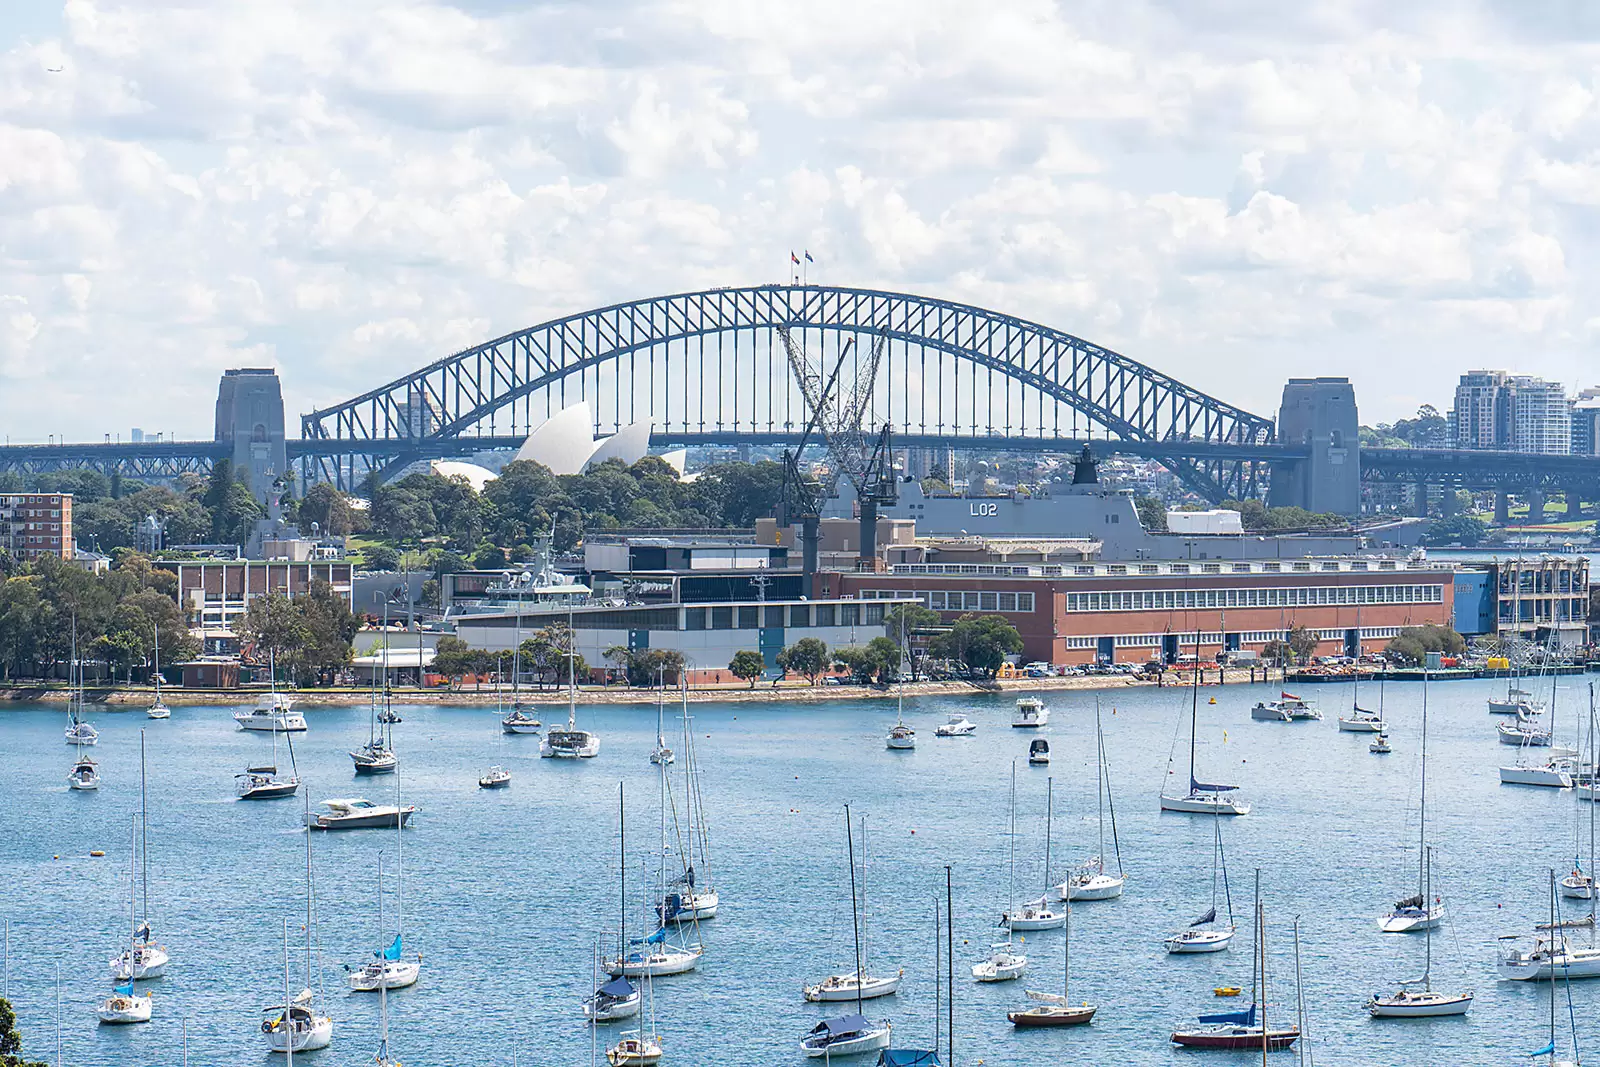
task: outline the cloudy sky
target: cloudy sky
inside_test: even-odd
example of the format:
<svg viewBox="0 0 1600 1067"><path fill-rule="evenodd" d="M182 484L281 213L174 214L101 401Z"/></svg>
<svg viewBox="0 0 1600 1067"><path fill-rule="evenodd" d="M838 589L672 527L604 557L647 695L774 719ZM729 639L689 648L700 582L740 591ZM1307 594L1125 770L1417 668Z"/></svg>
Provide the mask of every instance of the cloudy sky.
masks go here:
<svg viewBox="0 0 1600 1067"><path fill-rule="evenodd" d="M468 344L562 314L638 296L783 279L789 248L809 248L819 262L812 279L960 299L1036 319L1117 349L1253 411L1271 414L1288 375L1349 374L1367 422L1391 420L1428 401L1447 407L1454 376L1473 365L1499 366L1585 385L1598 381L1600 246L1600 6L1560 0L1303 0L1014 0L782 0L369 2L365 0L7 0L0 14L0 429L13 441L159 430L208 437L217 374L228 365L274 365L282 371L291 415L342 399Z"/></svg>

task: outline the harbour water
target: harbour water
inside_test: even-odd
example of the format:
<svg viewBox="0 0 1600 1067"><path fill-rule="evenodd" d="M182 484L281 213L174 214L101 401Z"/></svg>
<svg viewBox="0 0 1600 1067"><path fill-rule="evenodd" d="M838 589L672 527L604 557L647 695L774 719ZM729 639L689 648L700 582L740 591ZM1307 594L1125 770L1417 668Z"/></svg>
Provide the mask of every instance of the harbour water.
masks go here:
<svg viewBox="0 0 1600 1067"><path fill-rule="evenodd" d="M693 706L721 914L701 927L707 953L697 972L656 982L654 1011L669 1065L801 1063L797 1039L828 1011L800 1000L802 984L852 967L842 803L869 822L871 969L906 968L900 995L867 1003L866 1014L893 1020L896 1045L927 1046L933 1038L933 910L950 863L955 882L957 1060L963 1064L1190 1063L1166 1041L1173 1027L1243 1003L1213 998L1213 986L1250 984L1252 869L1262 868L1275 1020L1289 1021L1295 1006L1289 922L1300 917L1305 999L1316 1058L1330 1064L1518 1062L1546 1041L1548 986L1497 981L1494 939L1546 918L1548 869L1567 870L1578 825L1587 850L1587 810L1568 792L1500 786L1496 768L1517 752L1498 743L1484 701L1503 681L1432 685L1429 830L1448 919L1433 941L1435 985L1478 994L1467 1018L1372 1022L1364 999L1422 971L1422 936L1380 935L1376 918L1416 884L1419 685L1387 686L1393 755L1368 754L1369 736L1336 732L1350 690L1319 686L1324 722L1252 723L1248 707L1273 691L1261 686L1201 690L1201 777L1241 783L1255 810L1223 825L1240 934L1229 953L1169 958L1160 941L1204 911L1210 901L1211 818L1158 813L1156 802L1171 753L1181 783L1187 742L1187 691L1133 688L1100 693L1128 892L1119 900L1073 906L1073 996L1100 1005L1092 1026L1060 1032L1013 1032L1003 1014L1030 988L1060 991L1061 931L1027 935L1030 975L1022 982L979 987L968 973L994 939L1007 891L1007 799L1013 759L1018 771L1018 898L1041 891L1045 778L1055 778L1054 873L1095 852L1094 693L1049 693L1051 767L1026 766L1029 732L1008 727L1012 697L928 698L906 704L919 746L908 753L884 749L893 701ZM178 1064L185 1020L192 1063L271 1063L258 1035L260 1009L282 993L282 921L291 921L291 969L303 969L304 870L301 801L236 802L232 775L270 754L270 736L237 732L226 708L176 708L166 723L92 707L104 783L97 793L69 793L60 708L0 711L0 915L11 920L10 990L31 1056L47 1059L55 1039L55 971L60 964L65 1062L81 1067ZM540 761L536 738L502 736L493 708L405 707L396 734L405 799L421 809L405 835L405 941L425 956L421 982L390 997L392 1049L409 1064L563 1064L589 1063L590 1041L578 1005L590 987L593 945L617 929L617 782L627 782L631 888L659 839L653 706L585 708L579 717L604 740L597 760ZM343 969L382 944L373 893L378 852L392 868L396 834L365 830L316 837L320 956L336 1029L334 1047L304 1058L325 1066L367 1063L376 1047L377 997L344 992ZM139 802L139 729L150 750L150 918L174 960L155 989L155 1021L143 1027L97 1027L92 1009L111 987L106 962L127 941L128 823ZM305 707L311 729L294 743L309 797L393 797L394 778L356 779L347 752L367 739L365 709ZM1572 986L1580 1040L1600 1048L1600 981ZM1562 678L1558 733L1570 739L1587 682ZM935 739L932 728L959 709L980 725L969 739ZM515 775L509 790L479 790L476 777L497 762ZM1562 901L1569 918L1588 905Z"/></svg>

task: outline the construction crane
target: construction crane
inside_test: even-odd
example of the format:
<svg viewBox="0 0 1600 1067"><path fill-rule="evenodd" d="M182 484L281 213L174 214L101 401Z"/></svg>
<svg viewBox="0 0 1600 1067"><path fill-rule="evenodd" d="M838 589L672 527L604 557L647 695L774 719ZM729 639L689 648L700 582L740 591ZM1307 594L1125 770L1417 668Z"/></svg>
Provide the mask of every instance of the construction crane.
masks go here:
<svg viewBox="0 0 1600 1067"><path fill-rule="evenodd" d="M789 365L807 407L807 421L797 449L784 452L783 522L792 525L797 518L802 526L803 568L808 576L816 571L821 503L827 496L827 488L800 468L801 454L813 431L821 430L835 474L844 476L854 489L859 506L860 526L858 569L875 568L878 508L897 502L897 482L892 467L892 427L885 422L869 442L864 426L887 339L886 333L876 334L864 368L858 368L848 396L842 398L841 375L856 342L853 337L843 345L831 371L824 375L820 359L815 365L788 327L778 327Z"/></svg>

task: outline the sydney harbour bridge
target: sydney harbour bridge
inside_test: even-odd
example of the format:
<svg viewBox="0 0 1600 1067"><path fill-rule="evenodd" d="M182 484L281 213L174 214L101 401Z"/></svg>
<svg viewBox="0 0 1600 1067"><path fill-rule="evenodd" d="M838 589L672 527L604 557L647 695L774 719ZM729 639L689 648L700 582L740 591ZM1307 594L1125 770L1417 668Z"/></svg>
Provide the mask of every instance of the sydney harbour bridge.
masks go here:
<svg viewBox="0 0 1600 1067"><path fill-rule="evenodd" d="M321 480L354 489L374 473L386 480L414 462L516 448L544 419L582 400L594 414L597 438L648 419L652 446L793 446L807 429L807 403L786 350L798 346L864 398L862 426L890 427L895 447L1010 453L1070 453L1089 441L1096 452L1156 459L1195 493L1212 502L1271 494L1275 502L1312 506L1351 495L1324 483L1357 480L1528 493L1566 492L1571 500L1600 501L1600 460L1589 457L1420 449L1359 449L1352 393L1346 415L1301 417L1292 427L1207 394L1132 358L1051 326L956 302L907 294L830 286L773 284L715 289L636 300L554 319L452 354L344 402L308 413L283 449L304 483ZM140 479L206 470L234 446L215 440L0 446L0 469L25 472L86 466Z"/></svg>

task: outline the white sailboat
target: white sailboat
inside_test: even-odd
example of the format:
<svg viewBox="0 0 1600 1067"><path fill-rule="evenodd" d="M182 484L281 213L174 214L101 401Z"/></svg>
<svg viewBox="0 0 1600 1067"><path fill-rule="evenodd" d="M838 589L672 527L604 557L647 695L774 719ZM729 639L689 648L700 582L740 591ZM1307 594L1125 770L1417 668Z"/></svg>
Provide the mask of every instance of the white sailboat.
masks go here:
<svg viewBox="0 0 1600 1067"><path fill-rule="evenodd" d="M544 758L592 758L598 755L600 748L600 739L592 732L578 728L575 719L575 652L576 636L572 624L572 613L569 605L567 635L568 659L569 719L565 730L550 729L541 741L540 756Z"/></svg>
<svg viewBox="0 0 1600 1067"><path fill-rule="evenodd" d="M809 1058L816 1058L858 1054L887 1048L892 1035L892 1026L886 1019L875 1023L866 1019L862 1011L862 1002L868 998L869 977L862 949L861 925L856 892L855 867L850 807L846 804L847 857L850 873L852 908L852 927L855 957L855 970L853 976L831 976L830 983L834 978L864 976L853 984L852 995L847 998L855 1001L857 1010L854 1014L821 1021L800 1042L801 1051ZM812 995L812 987L806 990L806 1000L831 999ZM894 980L897 987L899 979L898 974ZM871 994L875 996L885 995L880 992Z"/></svg>
<svg viewBox="0 0 1600 1067"><path fill-rule="evenodd" d="M134 978L129 977L123 984L115 986L111 995L97 1007L97 1017L102 1024L116 1025L145 1023L150 1022L153 1002L150 995L137 992ZM135 814L130 821L130 878L129 919L130 927L129 954L134 953L136 936L135 923L138 841L138 818Z"/></svg>
<svg viewBox="0 0 1600 1067"><path fill-rule="evenodd" d="M273 761L269 764L248 766L245 772L235 775L236 794L240 800L273 799L295 795L301 783L297 773L297 764L294 757L292 735L286 734L291 762L291 773L286 776L280 774L276 758L276 731L273 736Z"/></svg>
<svg viewBox="0 0 1600 1067"><path fill-rule="evenodd" d="M992 943L989 957L971 967L971 974L975 981L986 983L1013 980L1022 976L1026 971L1027 957L1016 951L1009 928L1006 942ZM1010 811L1008 834L1008 890L1004 915L1008 915L1014 907L1015 895L1015 782L1016 766L1013 760Z"/></svg>
<svg viewBox="0 0 1600 1067"><path fill-rule="evenodd" d="M1444 914L1443 904L1433 898L1424 884L1427 880L1427 834L1426 813L1427 783L1428 673L1425 668L1423 679L1420 746L1419 841L1419 880L1417 893L1396 902L1388 914L1379 919L1379 928L1386 933L1403 933L1427 931L1438 927Z"/></svg>
<svg viewBox="0 0 1600 1067"><path fill-rule="evenodd" d="M1588 810L1589 835L1588 868L1584 867L1577 857L1577 826L1575 822L1573 870L1559 881L1561 896L1572 899L1594 900L1596 895L1595 873L1596 829L1595 806L1592 802L1585 805ZM1589 686L1589 746L1588 773L1592 777L1597 755L1596 747L1596 720L1594 702L1594 686L1592 681ZM1592 784L1590 790L1592 796Z"/></svg>
<svg viewBox="0 0 1600 1067"><path fill-rule="evenodd" d="M1211 953L1226 950L1234 937L1236 927L1231 905L1231 896L1221 835L1221 822L1219 818L1214 820L1211 902L1209 908L1184 930L1166 939L1165 946L1169 954L1194 954ZM1217 887L1220 874L1228 921L1225 926L1218 922L1217 901Z"/></svg>
<svg viewBox="0 0 1600 1067"><path fill-rule="evenodd" d="M641 1006L641 992L626 977L618 976L603 984L598 982L599 960L597 951L594 958L594 992L582 1003L582 1012L592 1027L599 1023L619 1020L637 1015ZM626 869L627 868L624 783L619 782L619 889L620 911L619 934L620 955L625 954L627 942L627 928Z"/></svg>
<svg viewBox="0 0 1600 1067"><path fill-rule="evenodd" d="M691 728L686 685L680 691L683 729L682 751L685 757L683 765L687 835L680 835L679 844L685 862L682 874L671 884L663 909L663 920L668 923L695 923L716 917L720 906L720 897L714 881L709 856L709 834L697 752Z"/></svg>
<svg viewBox="0 0 1600 1067"><path fill-rule="evenodd" d="M1126 876L1122 866L1108 766L1106 757L1100 709L1098 699L1096 705L1097 772L1098 781L1097 798L1099 825L1099 853L1071 874L1067 881L1056 887L1057 898L1075 901L1091 901L1112 899L1122 896L1126 882ZM1105 834L1108 809L1110 814L1113 847L1116 863L1116 874L1110 874L1105 865Z"/></svg>
<svg viewBox="0 0 1600 1067"><path fill-rule="evenodd" d="M285 1054L292 1060L293 1053L316 1051L330 1046L333 1036L334 1020L317 1006L317 994L312 989L322 990L321 967L313 964L313 943L316 924L314 909L315 899L312 850L313 835L307 830L306 835L306 907L305 984L299 994L291 997L287 952L287 925L285 929L285 946L283 1002L264 1009L261 1030L269 1052Z"/></svg>
<svg viewBox="0 0 1600 1067"><path fill-rule="evenodd" d="M1338 720L1338 728L1341 732L1372 733L1382 734L1387 732L1387 724L1383 717L1382 682L1380 678L1380 709L1376 712L1361 708L1359 703L1360 667L1358 658L1354 672L1354 691L1352 699L1352 710L1349 716L1340 716ZM1360 613L1358 609L1357 618L1357 632L1360 628Z"/></svg>
<svg viewBox="0 0 1600 1067"><path fill-rule="evenodd" d="M348 985L351 990L365 992L403 988L414 984L420 976L421 955L409 960L403 956L403 846L405 817L395 819L397 834L396 892L396 929L392 942L386 947L374 952L374 957L359 968L349 968ZM379 878L378 913L380 937L386 936L383 919L380 863ZM400 778L396 774L396 807L401 813L406 811L400 797Z"/></svg>
<svg viewBox="0 0 1600 1067"><path fill-rule="evenodd" d="M388 1039L387 984L381 983L377 987L380 994L380 1033L378 1050L372 1062L374 1067L402 1067L399 1062L391 1058ZM380 853L378 868L378 896L381 903L382 891L382 858ZM398 948L399 937L394 947Z"/></svg>
<svg viewBox="0 0 1600 1067"><path fill-rule="evenodd" d="M915 730L903 721L904 701L904 679L906 673L904 623L902 615L901 650L897 666L897 722L890 730L886 738L886 748L893 750L910 750L915 748L916 742Z"/></svg>
<svg viewBox="0 0 1600 1067"><path fill-rule="evenodd" d="M662 763L659 767L660 822L659 833L659 875L660 895L656 897L658 925L654 932L640 941L636 950L628 951L627 941L623 942L618 957L604 961L604 968L609 976L650 978L683 973L695 969L705 951L698 939L692 947L686 943L674 944L669 940L668 917L671 911L671 889L666 870L667 844L666 820L667 798L667 766Z"/></svg>
<svg viewBox="0 0 1600 1067"><path fill-rule="evenodd" d="M663 1054L663 1046L656 1028L656 1019L653 975L644 978L645 991L649 1006L649 1033L642 1027L621 1033L618 1043L607 1050L606 1059L610 1067L649 1067L659 1062ZM614 981L627 982L624 977Z"/></svg>
<svg viewBox="0 0 1600 1067"><path fill-rule="evenodd" d="M1406 1018L1465 1015L1473 1004L1473 991L1452 993L1434 990L1431 985L1431 958L1432 928L1425 932L1425 965L1423 973L1418 979L1401 982L1398 990L1387 995L1375 994L1368 1001L1369 1014L1375 1018ZM1426 850L1424 886L1423 896L1431 896L1431 848Z"/></svg>
<svg viewBox="0 0 1600 1067"><path fill-rule="evenodd" d="M664 737L664 668L658 671L657 702L658 719L655 745L649 757L652 764L671 764L675 762L675 753L666 743ZM686 698L686 677L679 679Z"/></svg>
<svg viewBox="0 0 1600 1067"><path fill-rule="evenodd" d="M1010 931L1023 932L1062 928L1067 922L1064 906L1061 910L1054 909L1049 902L1051 895L1050 857L1053 832L1053 778L1047 778L1047 810L1044 859L1044 879L1047 891L1035 900L1026 902L1001 917L1001 926Z"/></svg>
<svg viewBox="0 0 1600 1067"><path fill-rule="evenodd" d="M811 1002L833 1002L862 1001L896 993L903 976L903 968L890 975L873 976L870 972L867 934L869 913L866 905L867 891L867 857L868 849L864 818L862 825L864 851L858 912L853 842L847 805L847 859L851 868L852 913L856 969L849 973L830 975L821 982L806 986L803 991L804 1000Z"/></svg>
<svg viewBox="0 0 1600 1067"><path fill-rule="evenodd" d="M149 911L149 877L146 758L144 733L141 729L141 795L139 817L139 850L143 905L141 922L136 925L132 946L108 962L113 977L124 980L135 978L143 980L162 976L170 958L166 948L152 938Z"/></svg>
<svg viewBox="0 0 1600 1067"><path fill-rule="evenodd" d="M1595 945L1595 900L1591 898L1590 915L1583 920L1564 922L1557 919L1555 910L1556 892L1554 870L1550 874L1550 922L1541 925L1531 939L1531 947L1518 947L1527 939L1522 935L1503 935L1498 939L1504 947L1496 965L1497 974L1502 979L1516 981L1550 981L1600 977L1600 948ZM1568 927L1586 926L1590 932L1590 944L1587 948L1575 946L1567 932Z"/></svg>
<svg viewBox="0 0 1600 1067"><path fill-rule="evenodd" d="M159 637L159 625L154 625L153 629L154 641L153 677L155 689L154 702L147 709L147 718L154 720L160 720L169 719L171 714L170 710L163 701L161 691L161 683Z"/></svg>
<svg viewBox="0 0 1600 1067"><path fill-rule="evenodd" d="M388 629L387 604L385 600L384 630L386 637L382 652L382 704L385 714L379 715L378 673L374 671L372 692L369 704L369 738L366 744L349 753L353 763L357 775L374 775L392 773L397 769L397 757L392 746L392 722L397 717L392 714L388 667L389 652L387 640ZM385 726L389 728L385 738Z"/></svg>
<svg viewBox="0 0 1600 1067"><path fill-rule="evenodd" d="M1187 794L1181 796L1169 795L1164 785L1160 798L1160 810L1183 813L1246 815L1251 807L1235 795L1239 787L1232 785L1202 782L1195 777L1196 738L1198 707L1199 670L1194 670L1191 690L1191 723L1188 772L1189 786ZM1200 635L1198 630L1195 635L1195 662L1199 663ZM1169 759L1168 779L1173 777Z"/></svg>
<svg viewBox="0 0 1600 1067"><path fill-rule="evenodd" d="M1007 1019L1014 1027L1025 1028L1061 1027L1087 1024L1091 1021L1097 1010L1095 1006L1084 1003L1073 1005L1070 999L1070 947L1071 939L1070 916L1071 904L1070 899L1063 903L1063 989L1061 995L1027 989L1026 996L1032 1003L1029 1008L1007 1012Z"/></svg>
<svg viewBox="0 0 1600 1067"><path fill-rule="evenodd" d="M83 692L83 667L78 658L76 622L74 615L72 638L72 654L69 666L69 688L68 701L69 723L65 731L65 743L80 747L97 745L98 733L94 726L82 718ZM73 788L95 788L99 785L97 773L93 785Z"/></svg>

